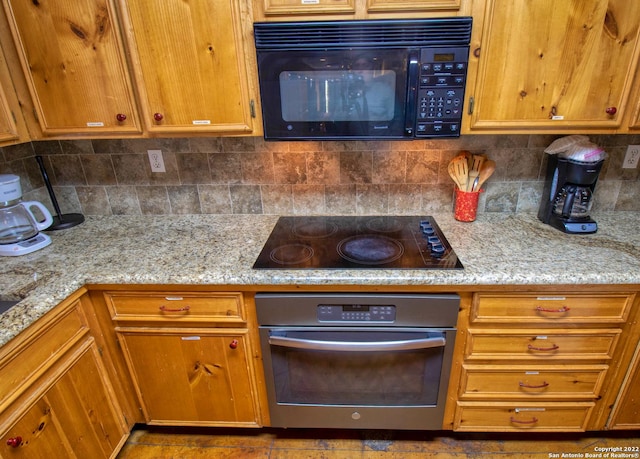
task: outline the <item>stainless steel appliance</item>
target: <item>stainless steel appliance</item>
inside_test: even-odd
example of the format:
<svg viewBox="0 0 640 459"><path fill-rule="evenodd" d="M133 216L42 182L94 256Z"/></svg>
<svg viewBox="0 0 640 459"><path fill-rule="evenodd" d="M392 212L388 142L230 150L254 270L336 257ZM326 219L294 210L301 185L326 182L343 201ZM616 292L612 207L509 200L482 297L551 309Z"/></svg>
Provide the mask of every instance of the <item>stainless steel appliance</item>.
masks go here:
<svg viewBox="0 0 640 459"><path fill-rule="evenodd" d="M265 138L282 140L317 139L409 139L419 137L458 137L460 132L472 21L470 17L446 18L337 21L281 22L254 23L254 30Z"/></svg>
<svg viewBox="0 0 640 459"><path fill-rule="evenodd" d="M355 269L462 269L463 266L434 219L430 217L410 216L312 216L310 217L280 217L257 259L253 267L260 269L324 269L328 268Z"/></svg>
<svg viewBox="0 0 640 459"><path fill-rule="evenodd" d="M540 220L566 233L581 234L596 233L598 224L589 216L593 201L593 196L599 173L605 160L593 162L583 162L568 158L564 158L556 154L547 154L547 169L542 201L537 215Z"/></svg>
<svg viewBox="0 0 640 459"><path fill-rule="evenodd" d="M22 201L22 191L19 177L11 174L2 174L0 178L0 256L17 256L27 254L48 246L51 242L50 237L39 232L46 229L54 222L49 210L41 203L36 201ZM33 208L42 215L41 221L34 213Z"/></svg>
<svg viewBox="0 0 640 459"><path fill-rule="evenodd" d="M276 427L388 429L414 429L441 430L455 336L455 328L459 306L459 297L454 294L375 294L353 293L257 293L256 303L270 412L271 425Z"/></svg>

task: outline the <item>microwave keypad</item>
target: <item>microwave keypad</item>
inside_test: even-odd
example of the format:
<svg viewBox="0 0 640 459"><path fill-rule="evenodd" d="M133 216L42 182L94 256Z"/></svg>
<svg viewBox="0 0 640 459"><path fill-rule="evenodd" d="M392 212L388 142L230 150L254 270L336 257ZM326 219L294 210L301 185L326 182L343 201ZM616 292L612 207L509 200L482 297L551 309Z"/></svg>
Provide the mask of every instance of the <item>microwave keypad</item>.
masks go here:
<svg viewBox="0 0 640 459"><path fill-rule="evenodd" d="M421 56L416 131L416 136L430 136L435 134L445 136L458 136L460 129L467 65L466 61L468 52L467 47L453 50L448 49L446 53L436 49L422 49ZM437 62L445 59L451 62Z"/></svg>

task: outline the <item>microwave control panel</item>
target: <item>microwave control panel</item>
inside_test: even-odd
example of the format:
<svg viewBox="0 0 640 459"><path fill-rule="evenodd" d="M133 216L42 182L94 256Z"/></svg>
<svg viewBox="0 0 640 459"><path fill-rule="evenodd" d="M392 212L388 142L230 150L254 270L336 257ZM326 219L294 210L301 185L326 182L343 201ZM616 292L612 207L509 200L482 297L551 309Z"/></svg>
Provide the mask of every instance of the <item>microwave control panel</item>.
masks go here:
<svg viewBox="0 0 640 459"><path fill-rule="evenodd" d="M468 61L469 47L458 47L454 48L421 48L420 53L417 110L416 128L415 133L416 137L456 137L460 135L460 130Z"/></svg>

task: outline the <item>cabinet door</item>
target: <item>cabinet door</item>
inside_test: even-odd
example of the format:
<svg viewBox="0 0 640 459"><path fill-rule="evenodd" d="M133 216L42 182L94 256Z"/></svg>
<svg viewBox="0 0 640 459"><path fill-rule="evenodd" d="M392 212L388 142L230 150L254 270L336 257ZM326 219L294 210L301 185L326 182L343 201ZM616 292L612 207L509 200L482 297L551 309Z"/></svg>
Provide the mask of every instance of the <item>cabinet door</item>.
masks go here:
<svg viewBox="0 0 640 459"><path fill-rule="evenodd" d="M625 0L569 0L561 2L544 0L522 2L510 0L491 0L487 2L483 24L473 23L477 33L482 33L479 46L472 45L470 69L477 67L476 85L467 92L469 99L468 110L472 112L469 120L469 131L512 131L538 129L550 132L560 132L575 129L617 129L627 108L630 89L638 58L638 35L640 31L640 2L629 2Z"/></svg>
<svg viewBox="0 0 640 459"><path fill-rule="evenodd" d="M621 389L620 394L614 406L609 424L609 429L640 429L640 344L639 344Z"/></svg>
<svg viewBox="0 0 640 459"><path fill-rule="evenodd" d="M42 0L36 1L4 0L4 4L29 88L35 105L38 119L44 135L88 133L94 134L139 132L132 88L116 23L114 19L112 0Z"/></svg>
<svg viewBox="0 0 640 459"><path fill-rule="evenodd" d="M124 344L125 356L137 388L148 424L186 425L220 425L257 426L257 418L249 359L250 353L247 346L246 330L240 331L186 330L172 329L155 332L120 331Z"/></svg>
<svg viewBox="0 0 640 459"><path fill-rule="evenodd" d="M241 0L202 0L186 2L182 0L121 0L124 20L129 31L128 37L142 99L144 120L149 132L202 132L251 133L253 129L252 104L249 88L247 57L256 53L245 47L250 27L249 14L242 9L246 7Z"/></svg>
<svg viewBox="0 0 640 459"><path fill-rule="evenodd" d="M72 359L72 364L67 360L56 367L55 371L63 374L42 378L47 381L55 379L55 383L30 405L21 417L2 434L0 457L16 458L41 458L48 459L53 457L110 458L121 446L128 436L128 432L119 416L120 411L114 401L114 395L106 379L104 370L99 363L99 357L94 341L90 338Z"/></svg>
<svg viewBox="0 0 640 459"><path fill-rule="evenodd" d="M19 103L13 87L12 82L4 54L0 48L0 144L6 144L22 142L29 140L29 135L21 113Z"/></svg>

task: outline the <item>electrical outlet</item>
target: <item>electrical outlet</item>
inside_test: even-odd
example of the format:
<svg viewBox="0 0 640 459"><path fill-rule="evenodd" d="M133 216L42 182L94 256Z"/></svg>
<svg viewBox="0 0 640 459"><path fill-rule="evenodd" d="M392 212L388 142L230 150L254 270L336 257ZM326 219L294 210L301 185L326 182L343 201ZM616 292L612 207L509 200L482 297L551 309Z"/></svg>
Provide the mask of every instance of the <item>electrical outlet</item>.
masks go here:
<svg viewBox="0 0 640 459"><path fill-rule="evenodd" d="M622 167L625 169L630 168L628 169L633 169L637 167L640 159L640 145L629 145L626 152L623 163Z"/></svg>
<svg viewBox="0 0 640 459"><path fill-rule="evenodd" d="M161 150L147 150L151 167L151 172L166 172L163 157Z"/></svg>

